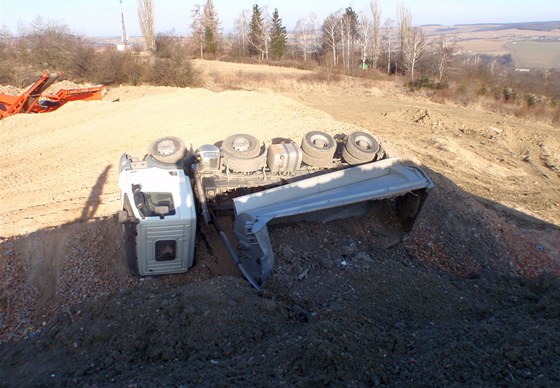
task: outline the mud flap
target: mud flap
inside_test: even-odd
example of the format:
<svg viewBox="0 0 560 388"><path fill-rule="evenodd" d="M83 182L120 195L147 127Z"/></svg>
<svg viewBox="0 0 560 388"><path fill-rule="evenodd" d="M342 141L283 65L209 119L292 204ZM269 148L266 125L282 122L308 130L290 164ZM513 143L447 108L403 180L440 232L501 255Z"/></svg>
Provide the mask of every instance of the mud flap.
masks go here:
<svg viewBox="0 0 560 388"><path fill-rule="evenodd" d="M136 238L137 234L136 230L138 222L124 222L122 224L124 245L127 265L132 275L137 276L139 275L138 265L137 258L137 247Z"/></svg>
<svg viewBox="0 0 560 388"><path fill-rule="evenodd" d="M255 224L257 220L247 213L243 213L236 217L234 227L234 232L238 242L237 251L238 257L244 268L254 282L261 286L271 275L274 264L274 256L270 239L266 225L261 223L261 228L257 230Z"/></svg>

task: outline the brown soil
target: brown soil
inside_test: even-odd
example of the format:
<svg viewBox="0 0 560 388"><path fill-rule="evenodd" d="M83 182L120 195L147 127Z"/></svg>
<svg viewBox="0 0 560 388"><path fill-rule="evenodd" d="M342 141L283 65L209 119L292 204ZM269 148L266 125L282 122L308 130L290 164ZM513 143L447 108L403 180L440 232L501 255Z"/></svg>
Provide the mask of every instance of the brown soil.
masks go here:
<svg viewBox="0 0 560 388"><path fill-rule="evenodd" d="M398 84L346 79L328 84L315 82L312 74L287 69L284 74L265 66L245 66L231 70L226 63L199 62L209 85L216 90L139 87L113 88L101 102L75 102L47 115L17 115L0 121L2 147L0 201L0 385L133 385L137 386L210 385L353 385L560 385L560 281L560 129L470 108L430 103L401 91ZM383 139L387 149L424 168L436 184L408 241L386 249L379 242L379 224L373 219L348 219L325 224L301 223L271 226L270 232L277 259L274 274L261 294L254 291L240 276L211 227L200 227L197 243L197 263L187 274L138 279L127 274L115 212L120 208L117 178L120 153L143 153L153 139L166 135L180 136L191 146L215 142L231 134L246 131L267 142L278 136L299 140L309 130L325 130L334 135L365 129ZM224 90L244 87L258 90Z"/></svg>

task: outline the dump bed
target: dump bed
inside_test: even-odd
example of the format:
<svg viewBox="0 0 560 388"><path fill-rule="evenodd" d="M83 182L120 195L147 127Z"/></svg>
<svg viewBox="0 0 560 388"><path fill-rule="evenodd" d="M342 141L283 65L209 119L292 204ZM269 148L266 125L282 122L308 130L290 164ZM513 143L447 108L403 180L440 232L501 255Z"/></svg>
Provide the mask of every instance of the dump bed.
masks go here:
<svg viewBox="0 0 560 388"><path fill-rule="evenodd" d="M261 284L269 278L274 264L274 258L266 225L271 220L327 210L339 209L366 202L393 199L395 210L402 222L404 235L409 231L421 208L428 189L433 188L433 183L419 168L403 166L396 157L384 160L361 165L312 177L289 184L236 198L234 204L236 216L235 233L239 243L239 257L245 269L257 284ZM332 212L324 219L333 220Z"/></svg>

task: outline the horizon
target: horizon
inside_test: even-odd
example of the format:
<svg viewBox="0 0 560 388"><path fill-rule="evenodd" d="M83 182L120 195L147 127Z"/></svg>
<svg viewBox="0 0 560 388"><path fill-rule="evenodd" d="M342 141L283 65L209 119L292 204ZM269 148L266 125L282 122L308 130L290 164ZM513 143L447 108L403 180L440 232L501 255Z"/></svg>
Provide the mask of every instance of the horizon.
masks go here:
<svg viewBox="0 0 560 388"><path fill-rule="evenodd" d="M501 26L515 25L532 24L560 23L560 20L549 20L545 21L538 21L516 22L512 22L502 23L498 22L494 23L493 22L481 23L454 24L453 25L439 24L426 24L418 25L418 27L451 27L449 28L457 27L480 26L488 26L492 25ZM121 34L116 35L109 35L105 36L99 35L86 35L86 37L93 38L121 38ZM141 33L137 35L128 35L129 38L143 38ZM292 30L287 32L293 32Z"/></svg>
<svg viewBox="0 0 560 388"><path fill-rule="evenodd" d="M67 25L73 33L93 37L110 37L121 36L121 6L118 0L98 0L93 7L90 3L65 0L60 0L48 3L39 3L35 0L0 0L0 27L8 30L11 34L16 35L21 27L27 27L39 17L44 21ZM505 10L502 2L495 0L474 0L466 4L452 3L443 5L437 0L427 0L420 4L405 4L412 14L413 24L419 26L446 26L531 23L554 22L560 21L560 9L552 0L536 0L528 4L523 0L511 0ZM355 12L369 14L369 0L335 0L309 1L302 4L294 0L284 0L279 7L270 2L267 8L269 15L277 7L284 24L289 31L293 31L298 20L309 16L311 12L316 13L318 25L330 14L351 6ZM195 4L205 2L205 0L197 1L166 0L161 2L154 1L156 32L161 33L172 32L181 35L190 34L191 12ZM234 20L239 17L242 10L250 10L256 1L240 0L234 4L227 0L213 0L224 34L234 31ZM139 26L136 0L121 0L128 36L142 36ZM396 21L396 0L379 0L382 24L388 17ZM258 4L264 8L267 4Z"/></svg>
<svg viewBox="0 0 560 388"><path fill-rule="evenodd" d="M500 26L531 24L559 23L560 28L560 20L551 20L549 21L536 21L518 22L498 23L500 22L492 23L493 22L485 23L479 23L457 24L452 25L438 24L426 24L418 25L418 27L447 27L451 28L456 27L481 26L489 26L493 25ZM93 38L121 38L121 34L117 34L113 35L85 35L86 37ZM142 34L140 33L137 35L133 35L127 34L129 38L142 38ZM288 30L289 33L294 32Z"/></svg>

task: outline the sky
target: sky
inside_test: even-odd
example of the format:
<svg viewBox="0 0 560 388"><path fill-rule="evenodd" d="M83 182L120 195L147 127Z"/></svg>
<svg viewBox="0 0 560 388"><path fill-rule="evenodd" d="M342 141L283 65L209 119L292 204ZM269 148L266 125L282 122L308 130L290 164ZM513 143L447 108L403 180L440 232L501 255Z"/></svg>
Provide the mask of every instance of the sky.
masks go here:
<svg viewBox="0 0 560 388"><path fill-rule="evenodd" d="M17 35L19 26L27 26L39 16L44 20L66 25L76 34L91 36L119 36L121 32L121 0L0 0L0 28L7 28L12 34ZM405 6L410 9L414 25L435 24L449 25L460 24L523 22L560 20L560 1L554 0L404 0ZM290 32L300 18L305 18L314 12L320 24L329 14L350 6L357 12L369 12L369 0L213 0L223 31L227 33L233 30L234 21L244 9L250 10L255 3L268 8L270 15L276 7L285 25ZM183 34L189 33L191 11L195 4L202 4L207 0L153 0L156 17L156 32ZM129 36L141 36L137 13L137 0L122 0L122 8L124 12L126 27ZM401 0L378 0L382 11L381 17L382 21L388 18L396 19L396 4Z"/></svg>

